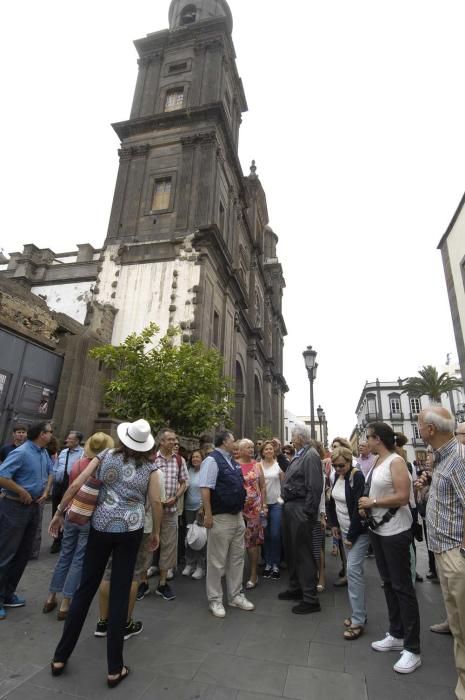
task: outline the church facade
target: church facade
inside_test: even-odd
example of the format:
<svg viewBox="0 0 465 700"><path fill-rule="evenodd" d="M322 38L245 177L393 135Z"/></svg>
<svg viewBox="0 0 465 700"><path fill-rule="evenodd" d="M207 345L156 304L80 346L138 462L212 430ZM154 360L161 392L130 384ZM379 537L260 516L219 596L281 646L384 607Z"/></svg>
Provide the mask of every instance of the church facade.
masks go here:
<svg viewBox="0 0 465 700"><path fill-rule="evenodd" d="M242 113L248 109L243 86L237 71L232 34L232 16L226 0L198 0L193 4L172 0L169 11L169 27L134 42L138 53L138 77L129 120L112 125L120 140L119 167L107 235L101 250L83 243L75 252L58 254L28 244L22 253L14 253L0 275L20 281L45 300L51 309L68 314L108 342L119 345L131 332L138 332L154 320L164 333L170 325L182 328L181 342L203 341L208 347L216 347L224 357L225 373L235 381L235 434L253 437L265 427L281 437L284 420L283 400L287 388L283 373L283 346L286 328L282 313L282 298L285 281L276 250L278 238L269 225L266 198L253 161L249 174L244 176L238 156L238 139Z"/></svg>

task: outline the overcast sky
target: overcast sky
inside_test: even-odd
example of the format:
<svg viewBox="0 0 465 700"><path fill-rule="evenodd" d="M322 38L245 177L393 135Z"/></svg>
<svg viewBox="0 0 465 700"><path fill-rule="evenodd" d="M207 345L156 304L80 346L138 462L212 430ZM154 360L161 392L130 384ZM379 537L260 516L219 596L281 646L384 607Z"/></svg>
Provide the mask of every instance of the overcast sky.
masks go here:
<svg viewBox="0 0 465 700"><path fill-rule="evenodd" d="M354 410L366 380L387 380L415 373L422 364L444 364L447 353L456 351L440 253L435 249L465 190L465 101L463 88L465 68L465 3L461 0L319 0L229 0L234 19L233 38L249 107L241 128L240 157L246 175L253 157L266 192L271 224L279 237L279 252L286 279L284 313L288 331L285 349L285 375L290 389L285 406L295 414L309 413L308 383L301 353L309 343L318 351L319 370L314 400L326 409L330 435L348 435L355 424ZM167 27L169 0L81 0L77 2L24 0L4 6L0 50L2 69L2 222L0 246L11 252L30 242L62 253L85 241L100 247L105 237L116 176L118 140L109 123L128 119L137 72L134 39Z"/></svg>

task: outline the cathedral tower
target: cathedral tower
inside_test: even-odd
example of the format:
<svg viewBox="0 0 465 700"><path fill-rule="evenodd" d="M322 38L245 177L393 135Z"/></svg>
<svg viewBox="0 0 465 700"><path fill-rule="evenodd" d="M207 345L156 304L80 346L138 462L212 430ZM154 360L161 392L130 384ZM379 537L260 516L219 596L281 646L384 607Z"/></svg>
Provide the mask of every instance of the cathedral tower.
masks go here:
<svg viewBox="0 0 465 700"><path fill-rule="evenodd" d="M236 434L254 437L257 427L271 427L274 434L281 435L283 422L283 394L287 389L282 372L283 337L286 333L281 307L284 278L276 253L277 237L269 227L266 198L253 162L249 176L244 177L238 155L239 127L247 105L242 83L237 70L232 34L233 20L227 0L172 0L169 10L169 29L153 33L134 42L139 56L137 82L129 120L112 125L121 141L119 168L110 219L90 315L103 305L112 305L116 311L112 342L119 343L131 332L140 331L153 320L165 331L169 325L181 326L183 342L200 340L219 349L225 357L225 372L236 379Z"/></svg>

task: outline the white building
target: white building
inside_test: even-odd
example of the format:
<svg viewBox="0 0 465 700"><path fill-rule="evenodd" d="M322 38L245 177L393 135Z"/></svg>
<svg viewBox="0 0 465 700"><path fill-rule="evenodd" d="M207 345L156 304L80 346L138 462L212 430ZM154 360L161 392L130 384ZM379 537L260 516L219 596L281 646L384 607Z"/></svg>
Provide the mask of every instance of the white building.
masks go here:
<svg viewBox="0 0 465 700"><path fill-rule="evenodd" d="M382 382L378 380L371 382L366 382L356 408L357 423L350 438L353 443L364 434L368 424L377 421L382 421L391 425L394 431L402 433L408 438L408 442L405 446L409 461L416 460L422 462L426 459L426 446L421 438L418 427L418 413L431 404L427 396L418 397L412 397L402 391L406 380L399 379L394 381ZM464 390L455 390L441 396L441 404L454 415L463 407L464 399ZM452 375L460 378L460 371L458 367L449 366L439 371L447 371Z"/></svg>
<svg viewBox="0 0 465 700"><path fill-rule="evenodd" d="M284 414L284 442L289 443L291 439L292 431L296 424L301 424L311 427L311 423L310 416L298 416L285 409ZM317 414L315 414L315 433L316 439L324 444L327 442L327 423L325 417L320 424Z"/></svg>

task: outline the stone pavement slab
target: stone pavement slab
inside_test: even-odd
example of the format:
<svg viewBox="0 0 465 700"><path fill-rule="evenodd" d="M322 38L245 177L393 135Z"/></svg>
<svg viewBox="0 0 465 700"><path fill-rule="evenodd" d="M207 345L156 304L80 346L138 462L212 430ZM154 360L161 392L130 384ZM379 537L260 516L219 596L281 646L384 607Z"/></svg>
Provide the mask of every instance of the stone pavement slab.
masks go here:
<svg viewBox="0 0 465 700"><path fill-rule="evenodd" d="M428 625L443 620L445 616L440 587L426 581L416 586L422 620L422 667L412 675L400 676L391 669L398 657L396 653L376 653L371 649L370 642L383 637L387 629L387 615L384 597L373 558L365 561L369 621L364 635L358 641L348 642L343 639L343 620L348 614L347 590L332 587L341 564L327 554L327 588L320 598L323 611L306 617L291 614L292 602L278 601L276 594L287 586L285 570L280 581L261 579L258 587L246 594L257 606L252 613L228 608L226 618L218 620L208 612L205 595L205 584L178 575L172 583L178 597L170 603L152 593L136 605L134 618L144 621L143 633L125 642L125 660L132 670L130 678L114 690L106 687L106 641L93 636L98 610L94 601L79 642L63 676L54 679L50 674L49 663L62 629L53 612L45 616L41 611L57 556L49 554L49 539L45 534L40 559L29 563L18 590L27 600L26 607L8 611L7 619L0 623L0 697L11 700L74 699L99 700L124 698L132 700L267 700L281 698L300 700L406 700L413 697L428 700L453 700L456 680L451 637L431 634ZM424 574L427 569L426 550L420 544L417 570ZM152 592L157 582L151 578ZM48 521L46 512L44 530Z"/></svg>

